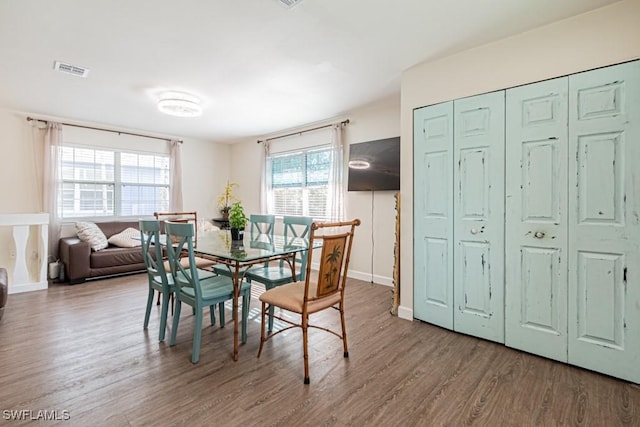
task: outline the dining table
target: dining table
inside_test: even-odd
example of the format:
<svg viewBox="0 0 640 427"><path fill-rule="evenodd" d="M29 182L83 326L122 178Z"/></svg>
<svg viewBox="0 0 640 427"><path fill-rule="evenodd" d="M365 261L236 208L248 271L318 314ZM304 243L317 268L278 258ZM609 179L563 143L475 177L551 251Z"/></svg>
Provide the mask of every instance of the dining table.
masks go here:
<svg viewBox="0 0 640 427"><path fill-rule="evenodd" d="M229 270L234 289L232 303L234 332L233 336L234 343L233 360L238 361L239 337L239 322L238 309L241 283L247 270L253 266L267 262L282 260L291 268L293 280L296 280L295 260L297 255L309 249L309 240L305 238L285 236L286 235L259 233L244 233L244 239L235 241L231 239L230 230L215 230L199 234L194 246L194 253L200 257L211 259L217 263L226 265ZM321 244L321 240L316 240L314 247Z"/></svg>

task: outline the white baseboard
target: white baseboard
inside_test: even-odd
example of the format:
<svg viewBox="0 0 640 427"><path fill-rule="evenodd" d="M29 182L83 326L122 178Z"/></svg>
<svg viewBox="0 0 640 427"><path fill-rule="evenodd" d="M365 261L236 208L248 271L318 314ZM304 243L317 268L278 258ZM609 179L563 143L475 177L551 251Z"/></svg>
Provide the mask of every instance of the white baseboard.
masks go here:
<svg viewBox="0 0 640 427"><path fill-rule="evenodd" d="M348 277L368 282L371 282L391 287L393 287L393 279L389 277L382 276L373 274L373 278L371 274L372 273L349 270Z"/></svg>
<svg viewBox="0 0 640 427"><path fill-rule="evenodd" d="M372 277L370 273L352 270L349 270L348 277L368 282L372 282ZM398 317L405 320L413 321L413 311L412 307L408 307L400 305L398 308ZM393 279L389 277L374 275L373 278L373 283L379 284L391 287L393 287ZM312 269L318 270L318 263L312 263Z"/></svg>
<svg viewBox="0 0 640 427"><path fill-rule="evenodd" d="M398 308L398 316L399 318L412 321L413 319L413 311L411 307L407 307L400 305Z"/></svg>
<svg viewBox="0 0 640 427"><path fill-rule="evenodd" d="M44 290L48 288L48 281L38 282L22 284L10 284L8 291L9 294L13 294L33 291Z"/></svg>
<svg viewBox="0 0 640 427"><path fill-rule="evenodd" d="M393 278L377 275L373 275L373 279L371 273L357 271L350 269L348 273L348 277L368 282L372 282L378 284L393 287ZM319 264L312 262L312 269L318 271Z"/></svg>

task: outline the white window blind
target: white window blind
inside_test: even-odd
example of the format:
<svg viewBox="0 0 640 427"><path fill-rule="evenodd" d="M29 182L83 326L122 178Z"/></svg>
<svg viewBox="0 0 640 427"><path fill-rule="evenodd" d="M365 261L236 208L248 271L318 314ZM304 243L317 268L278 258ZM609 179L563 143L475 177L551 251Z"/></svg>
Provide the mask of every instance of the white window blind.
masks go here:
<svg viewBox="0 0 640 427"><path fill-rule="evenodd" d="M328 212L329 180L332 158L330 146L324 144L323 146L285 153L274 154L267 160L270 164L271 177L270 194L270 213L278 215L301 215L310 216L315 219L326 220L329 216Z"/></svg>
<svg viewBox="0 0 640 427"><path fill-rule="evenodd" d="M165 155L144 154L121 151L73 146L62 146L60 150L61 190L59 194L58 207L60 218L151 215L156 211L167 211L169 207L170 159Z"/></svg>

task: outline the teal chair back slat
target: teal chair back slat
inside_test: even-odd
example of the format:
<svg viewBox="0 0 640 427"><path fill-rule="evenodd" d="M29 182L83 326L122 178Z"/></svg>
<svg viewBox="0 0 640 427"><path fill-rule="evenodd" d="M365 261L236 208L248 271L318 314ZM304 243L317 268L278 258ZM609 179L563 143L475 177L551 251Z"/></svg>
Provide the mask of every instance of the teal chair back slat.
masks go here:
<svg viewBox="0 0 640 427"><path fill-rule="evenodd" d="M166 277L164 266L162 262L162 250L159 241L159 231L160 229L159 222L154 220L141 220L139 223L141 238L141 246L144 260L148 273L157 276Z"/></svg>
<svg viewBox="0 0 640 427"><path fill-rule="evenodd" d="M250 228L252 241L256 239L261 240L261 236L267 236L267 238L272 239L274 233L275 225L275 215L263 214L251 214L250 216L251 230ZM265 262L265 266L269 265Z"/></svg>
<svg viewBox="0 0 640 427"><path fill-rule="evenodd" d="M199 284L199 278L195 259L193 241L195 234L194 225L189 223L177 223L165 222L165 228L167 235L167 249L169 262L174 282L176 287L176 291L180 293L183 287L194 289L196 299L201 299L201 290ZM185 252L189 260L188 265L185 267L180 261Z"/></svg>
<svg viewBox="0 0 640 427"><path fill-rule="evenodd" d="M163 253L160 241L160 223L156 220L140 220L139 224L141 243L141 247L143 258L147 271L149 288L144 323L144 329L148 327L153 299L155 291L158 291L162 297L162 304L160 318L159 340L163 341L165 336L166 324L168 313L168 307L169 299L173 293L173 281L169 279L165 270L163 260Z"/></svg>
<svg viewBox="0 0 640 427"><path fill-rule="evenodd" d="M290 237L308 238L310 233L311 225L313 222L313 218L309 217L299 216L284 216L283 220L284 230L284 235Z"/></svg>
<svg viewBox="0 0 640 427"><path fill-rule="evenodd" d="M252 235L255 234L262 234L273 235L275 226L275 215L255 214L251 214L250 217L251 228L250 230Z"/></svg>
<svg viewBox="0 0 640 427"><path fill-rule="evenodd" d="M314 218L302 216L285 216L283 220L285 241L289 241L289 239L309 239L311 227ZM299 257L296 257L296 262L300 264L300 273L296 280L304 281L306 276L306 267L308 256L308 251L303 251Z"/></svg>

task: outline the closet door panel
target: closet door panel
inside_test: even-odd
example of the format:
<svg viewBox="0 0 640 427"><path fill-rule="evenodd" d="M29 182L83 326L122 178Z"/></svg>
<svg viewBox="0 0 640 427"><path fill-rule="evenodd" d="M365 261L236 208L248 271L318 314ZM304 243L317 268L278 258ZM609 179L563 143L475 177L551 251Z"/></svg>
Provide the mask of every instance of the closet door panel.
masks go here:
<svg viewBox="0 0 640 427"><path fill-rule="evenodd" d="M452 163L453 141L453 101L441 104L421 108L414 111L414 317L453 330L453 246L451 242L453 237L453 180Z"/></svg>
<svg viewBox="0 0 640 427"><path fill-rule="evenodd" d="M505 291L506 295L505 314L505 345L561 361L567 362L567 123L567 78L561 78L506 90L506 190Z"/></svg>
<svg viewBox="0 0 640 427"><path fill-rule="evenodd" d="M574 320L569 323L569 363L640 383L640 167L640 61L624 64L569 76L570 97L569 136L570 155L569 170L569 199L575 201L575 207L569 211L569 317Z"/></svg>
<svg viewBox="0 0 640 427"><path fill-rule="evenodd" d="M498 342L504 342L504 121L505 117L504 90L454 101L454 245L454 330Z"/></svg>

